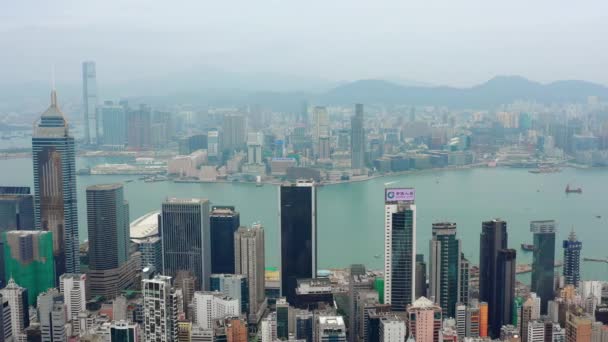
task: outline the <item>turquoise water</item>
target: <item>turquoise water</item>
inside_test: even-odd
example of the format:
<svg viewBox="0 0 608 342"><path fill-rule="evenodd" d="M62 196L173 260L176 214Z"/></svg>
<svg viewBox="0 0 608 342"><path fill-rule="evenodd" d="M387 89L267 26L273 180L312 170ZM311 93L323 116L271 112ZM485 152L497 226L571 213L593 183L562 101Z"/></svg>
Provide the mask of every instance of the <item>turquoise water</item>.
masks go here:
<svg viewBox="0 0 608 342"><path fill-rule="evenodd" d="M463 242L463 253L474 262L478 261L480 227L482 221L498 217L508 221L509 246L518 250L518 263L531 262L531 253L520 252L519 244L532 242L532 235L529 231L529 220L556 219L559 223L557 258L562 256L561 242L574 227L583 245L583 257L608 257L608 208L606 198L608 191L608 170L594 169L587 170L567 169L555 174L531 174L524 170L498 168L440 171L379 178L364 182L334 185L318 188L318 241L319 267L340 267L355 263L364 263L370 267L382 268L382 259L373 257L383 251L383 183L394 182L393 187L415 187L417 195L417 250L427 255L432 222L448 220L458 223L458 233ZM266 228L267 266L278 265L277 203L278 197L276 186L268 185L257 187L252 184L224 183L209 183L193 184L164 182L152 183L135 181L125 184L125 194L130 203L131 220L158 208L163 199L170 196L207 198L214 204L234 204L241 213L241 222L248 225L259 220ZM31 159L0 160L0 184L13 185L32 185ZM134 176L78 176L80 238L86 239L85 187L93 184L119 182L138 178ZM608 264L584 263L582 276L586 279L608 279ZM564 194L567 183L584 188L583 194ZM86 163L80 158L77 163L82 167Z"/></svg>

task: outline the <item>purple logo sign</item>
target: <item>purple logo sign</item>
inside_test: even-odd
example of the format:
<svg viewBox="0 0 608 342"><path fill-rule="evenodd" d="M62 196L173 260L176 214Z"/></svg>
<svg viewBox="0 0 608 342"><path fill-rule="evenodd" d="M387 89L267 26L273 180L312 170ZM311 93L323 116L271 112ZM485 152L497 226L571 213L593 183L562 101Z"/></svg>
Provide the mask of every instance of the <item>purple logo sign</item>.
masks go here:
<svg viewBox="0 0 608 342"><path fill-rule="evenodd" d="M392 188L385 190L385 201L389 202L400 201L415 201L415 188Z"/></svg>

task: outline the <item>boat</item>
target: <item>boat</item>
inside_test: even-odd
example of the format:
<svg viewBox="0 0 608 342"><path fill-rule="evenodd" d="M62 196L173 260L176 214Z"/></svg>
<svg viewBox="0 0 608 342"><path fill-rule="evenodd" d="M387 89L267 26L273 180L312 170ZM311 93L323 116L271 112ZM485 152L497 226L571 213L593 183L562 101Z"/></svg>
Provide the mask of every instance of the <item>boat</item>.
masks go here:
<svg viewBox="0 0 608 342"><path fill-rule="evenodd" d="M602 216L600 215L596 215L597 220L598 219L601 219Z"/></svg>
<svg viewBox="0 0 608 342"><path fill-rule="evenodd" d="M521 245L521 249L524 251L533 251L534 249L534 245L532 244L528 244L522 243Z"/></svg>
<svg viewBox="0 0 608 342"><path fill-rule="evenodd" d="M256 176L256 187L262 187L263 185L263 183L261 181L261 176L257 175L259 176Z"/></svg>
<svg viewBox="0 0 608 342"><path fill-rule="evenodd" d="M374 258L378 259L382 256L380 254L376 254L375 256L374 254Z"/></svg>
<svg viewBox="0 0 608 342"><path fill-rule="evenodd" d="M565 193L577 193L581 194L582 192L582 188L578 187L579 188L571 188L569 184L568 184L565 190Z"/></svg>

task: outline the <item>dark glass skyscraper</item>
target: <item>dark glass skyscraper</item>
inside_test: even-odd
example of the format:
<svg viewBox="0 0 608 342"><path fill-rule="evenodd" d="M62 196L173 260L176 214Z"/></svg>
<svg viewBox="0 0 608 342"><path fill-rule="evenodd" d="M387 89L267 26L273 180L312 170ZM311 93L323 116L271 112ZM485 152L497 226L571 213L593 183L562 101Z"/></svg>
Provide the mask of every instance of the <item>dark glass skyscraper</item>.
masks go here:
<svg viewBox="0 0 608 342"><path fill-rule="evenodd" d="M316 229L317 225L316 210L316 189L313 181L299 181L293 184L282 185L279 190L279 214L280 220L279 225L281 252L281 293L289 303L295 303L295 293L298 279L316 278L317 260Z"/></svg>
<svg viewBox="0 0 608 342"><path fill-rule="evenodd" d="M34 203L36 228L52 232L53 244L53 252L55 259L56 278L65 273L80 273L77 203L76 189L75 148L74 138L69 134L67 122L57 104L57 93L53 90L51 94L51 105L41 116L35 125L32 137L32 154L35 192Z"/></svg>
<svg viewBox="0 0 608 342"><path fill-rule="evenodd" d="M364 166L365 138L364 121L363 104L356 104L355 113L351 118L351 169L362 169Z"/></svg>
<svg viewBox="0 0 608 342"><path fill-rule="evenodd" d="M568 240L563 240L564 258L563 272L564 280L566 285L571 285L578 286L580 279L580 252L582 248L582 242L578 241L573 230L569 236Z"/></svg>
<svg viewBox="0 0 608 342"><path fill-rule="evenodd" d="M493 316L489 316L489 324L490 335L498 337L501 329L503 325L512 324L514 310L515 288L516 256L516 251L512 249L502 249L498 251L497 266L497 281L496 286L493 290L495 294L496 302L496 308L494 311L490 306L490 311Z"/></svg>
<svg viewBox="0 0 608 342"><path fill-rule="evenodd" d="M235 274L235 240L234 235L240 225L240 216L233 206L214 206L209 217L210 221L211 255L211 274Z"/></svg>
<svg viewBox="0 0 608 342"><path fill-rule="evenodd" d="M460 276L461 252L461 245L460 240L456 238L456 223L443 222L441 223L433 223L432 228L432 239L430 243L430 296L435 299L433 300L442 307L442 312L448 317L455 317L455 309L456 303L460 302Z"/></svg>
<svg viewBox="0 0 608 342"><path fill-rule="evenodd" d="M496 289L504 287L499 281L498 273L499 261L498 257L499 251L507 248L507 222L498 219L482 222L482 231L480 237L480 253L479 257L480 261L479 276L479 301L488 303L489 310L488 315L488 325L490 334L495 338L499 336L501 327L505 323L501 320L501 316L500 295Z"/></svg>
<svg viewBox="0 0 608 342"><path fill-rule="evenodd" d="M15 230L32 230L35 228L34 219L34 212L33 197L30 193L30 187L0 187L0 231Z"/></svg>
<svg viewBox="0 0 608 342"><path fill-rule="evenodd" d="M548 301L554 299L554 284L555 242L556 222L553 220L546 220L542 221L532 221L529 228L534 235L534 245L532 269L531 282L531 291L536 293L541 298L541 314L547 314L547 309Z"/></svg>
<svg viewBox="0 0 608 342"><path fill-rule="evenodd" d="M409 304L413 303L415 299L416 281L416 206L414 200L414 189L406 188L402 189L385 189L385 240L384 245L385 253L384 270L385 274L384 293L384 304L391 304L393 311L404 312Z"/></svg>
<svg viewBox="0 0 608 342"><path fill-rule="evenodd" d="M205 199L183 199L171 198L162 203L160 231L162 239L163 265L163 274L175 278L179 270L191 271L196 277L197 289L205 291L209 290L209 282L211 263L209 222L209 201Z"/></svg>

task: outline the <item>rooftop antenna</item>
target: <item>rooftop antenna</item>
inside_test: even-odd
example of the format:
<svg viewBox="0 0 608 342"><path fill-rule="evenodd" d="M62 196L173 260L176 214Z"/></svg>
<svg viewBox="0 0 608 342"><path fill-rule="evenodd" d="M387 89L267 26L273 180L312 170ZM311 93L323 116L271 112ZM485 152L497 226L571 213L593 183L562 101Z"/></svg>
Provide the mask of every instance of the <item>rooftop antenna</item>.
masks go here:
<svg viewBox="0 0 608 342"><path fill-rule="evenodd" d="M57 99L55 85L55 67L53 63L52 68L52 74L51 83L52 81L51 88L52 88L51 93L51 106L57 106Z"/></svg>

